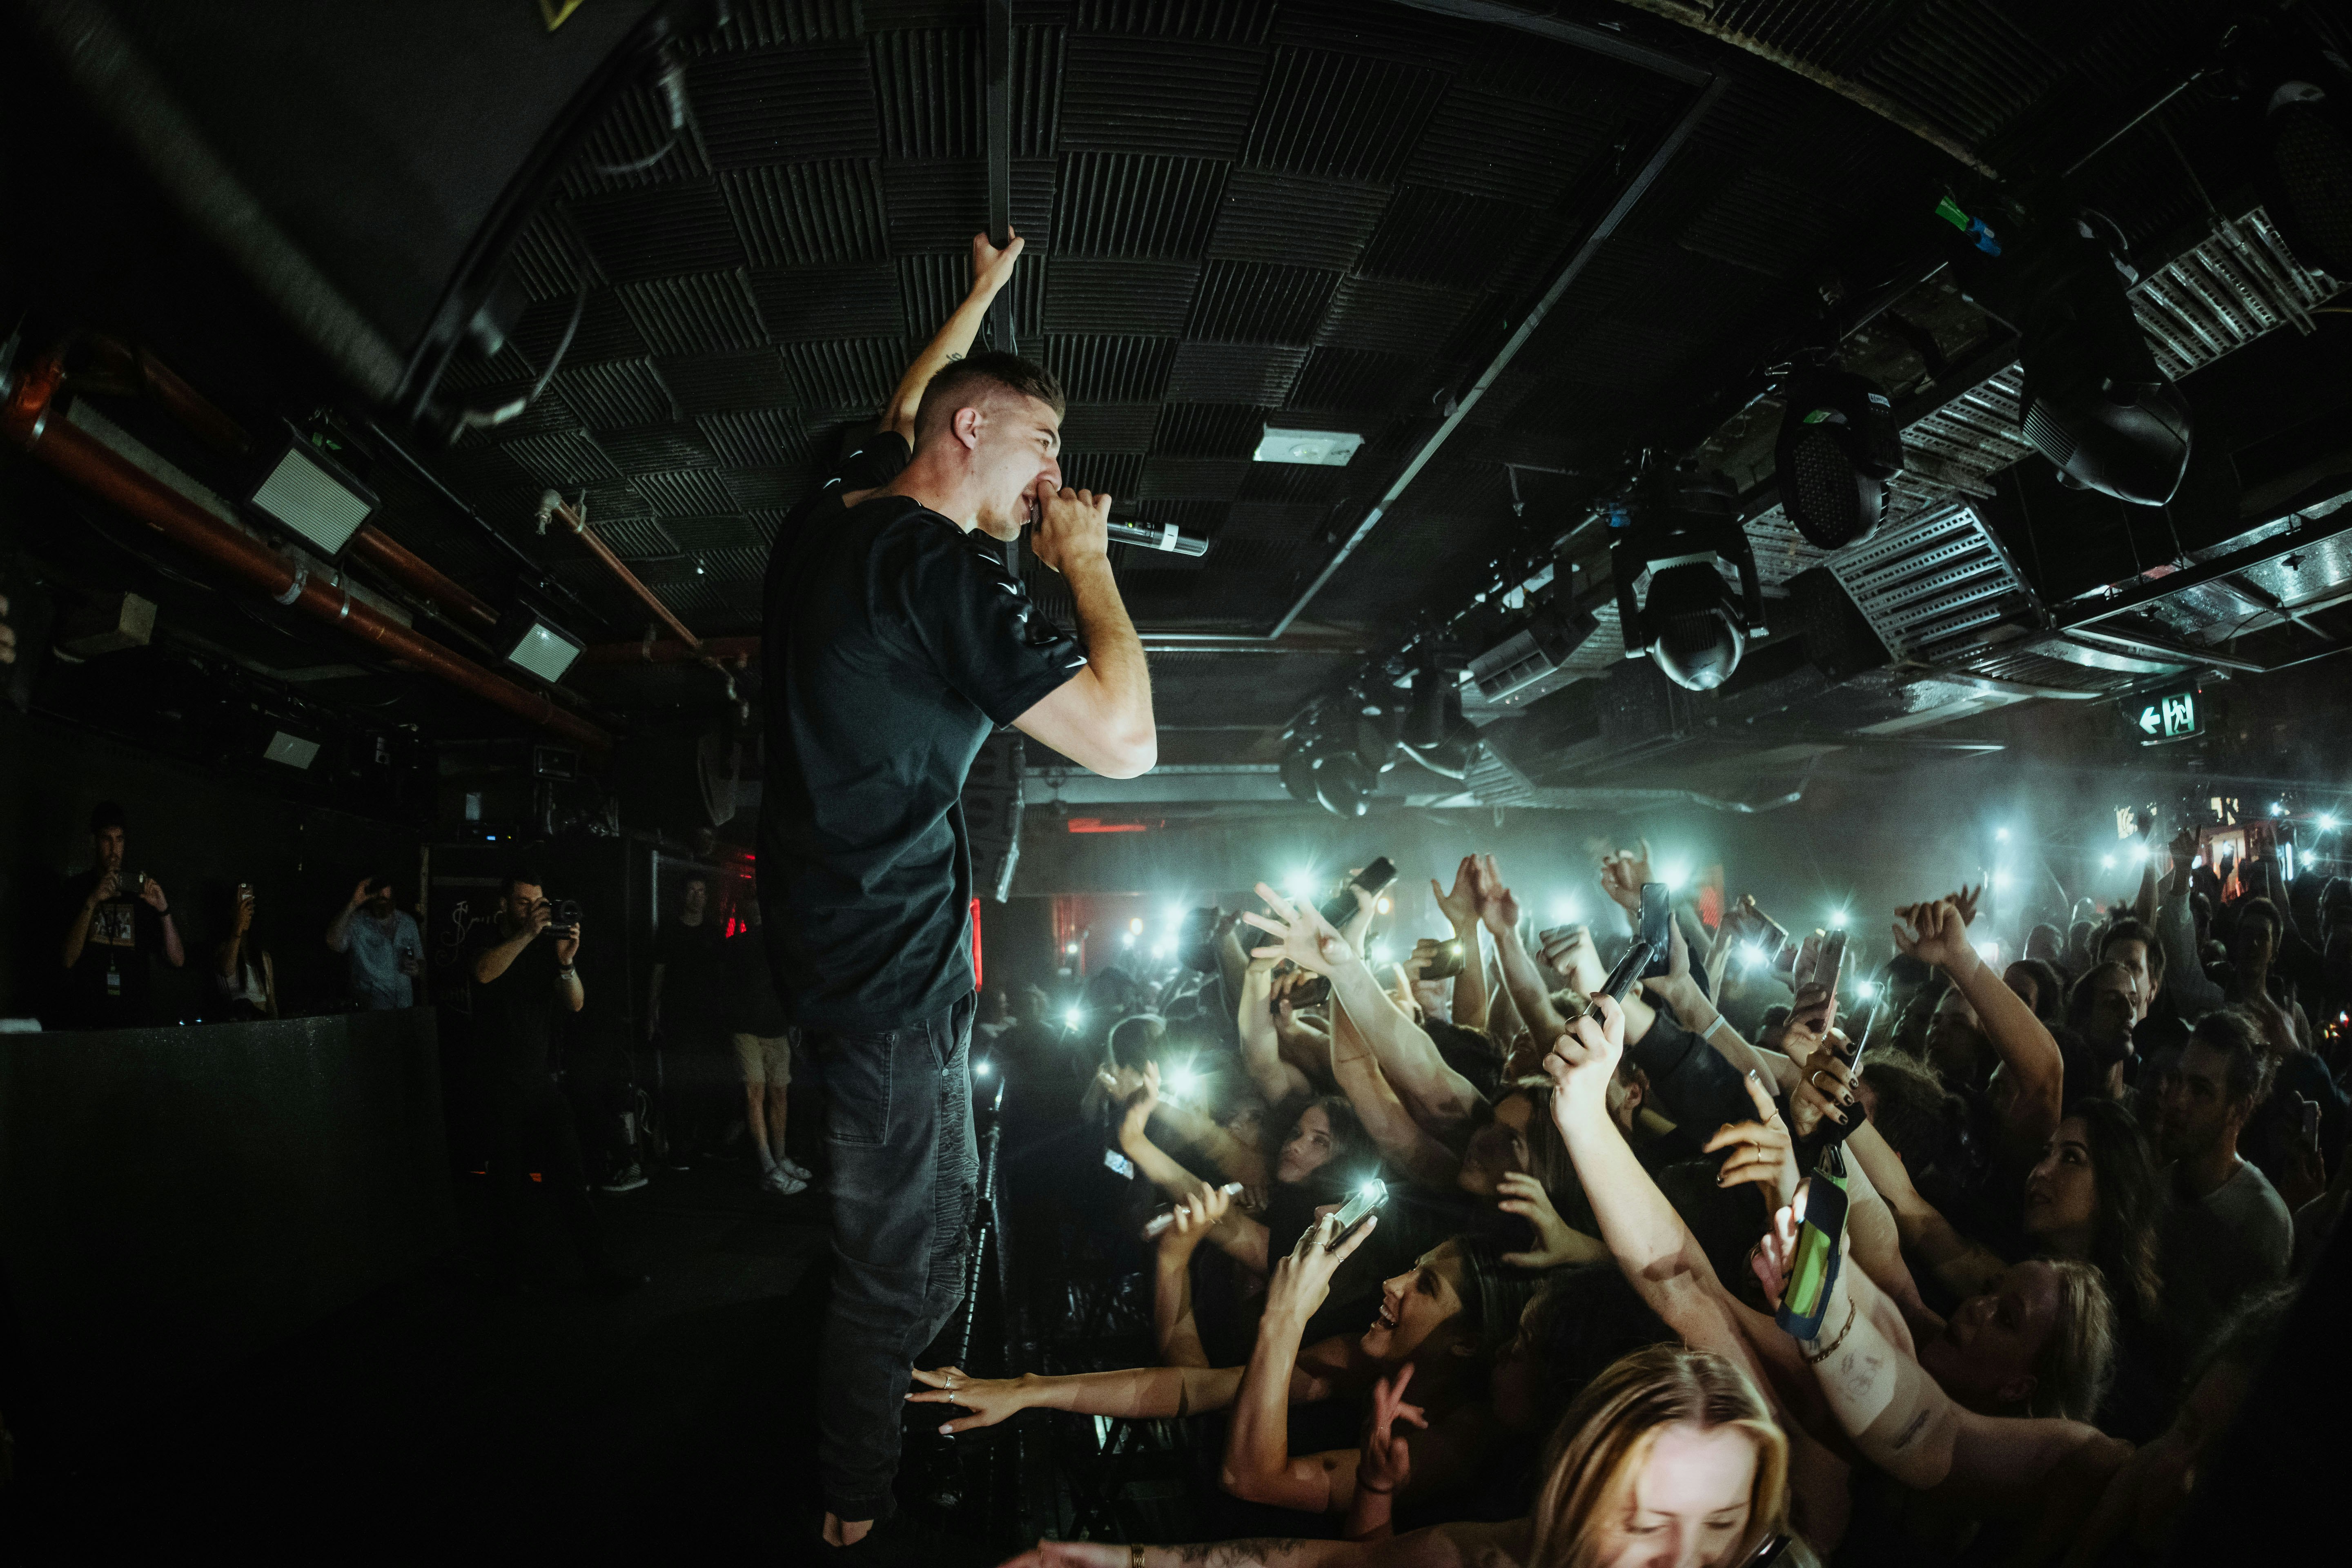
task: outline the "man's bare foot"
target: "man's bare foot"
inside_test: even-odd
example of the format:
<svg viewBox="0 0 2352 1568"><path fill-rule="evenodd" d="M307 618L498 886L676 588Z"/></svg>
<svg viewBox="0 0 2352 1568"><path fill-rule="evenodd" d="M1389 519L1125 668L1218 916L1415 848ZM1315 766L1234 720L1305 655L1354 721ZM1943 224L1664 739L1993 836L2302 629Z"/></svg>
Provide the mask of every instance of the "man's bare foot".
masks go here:
<svg viewBox="0 0 2352 1568"><path fill-rule="evenodd" d="M862 1541L872 1529L874 1521L870 1520L844 1522L829 1510L825 1515L822 1536L827 1544L837 1547L845 1547L854 1545Z"/></svg>

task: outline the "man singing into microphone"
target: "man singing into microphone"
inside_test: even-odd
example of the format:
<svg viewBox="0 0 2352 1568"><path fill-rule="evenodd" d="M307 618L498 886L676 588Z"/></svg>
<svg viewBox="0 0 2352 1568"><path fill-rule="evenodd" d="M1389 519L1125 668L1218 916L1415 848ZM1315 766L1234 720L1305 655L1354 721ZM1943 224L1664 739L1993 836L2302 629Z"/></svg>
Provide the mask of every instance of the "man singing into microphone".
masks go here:
<svg viewBox="0 0 2352 1568"><path fill-rule="evenodd" d="M1063 489L1057 458L1064 395L1051 373L1006 353L957 359L1012 271L1019 239L1001 251L976 238L972 294L908 372L878 433L780 531L768 568L762 657L768 716L759 875L771 959L785 1009L820 1060L828 1091L835 1268L819 1385L825 1542L856 1562L883 1543L856 1548L890 1511L908 1370L956 1308L978 1173L966 1055L974 1011L969 854L959 795L985 738L1008 723L1096 773L1131 778L1155 764L1156 735L1144 655L1106 559L1108 497ZM1016 539L1026 522L1036 558L1066 577L1076 608L1077 643L1037 614L996 542Z"/></svg>

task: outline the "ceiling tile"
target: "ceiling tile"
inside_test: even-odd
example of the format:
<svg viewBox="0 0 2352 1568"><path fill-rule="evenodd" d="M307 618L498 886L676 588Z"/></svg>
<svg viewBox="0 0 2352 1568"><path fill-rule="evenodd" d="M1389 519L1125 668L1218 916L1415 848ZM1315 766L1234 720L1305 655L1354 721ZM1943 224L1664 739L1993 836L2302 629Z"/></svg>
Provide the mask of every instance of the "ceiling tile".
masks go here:
<svg viewBox="0 0 2352 1568"><path fill-rule="evenodd" d="M1202 498L1214 500L1229 500L1239 487L1250 465L1246 458L1234 459L1161 457L1154 456L1146 464L1139 494L1145 497Z"/></svg>
<svg viewBox="0 0 2352 1568"><path fill-rule="evenodd" d="M1244 167L1234 169L1227 181L1208 253L1213 257L1343 269L1349 268L1389 202L1389 188Z"/></svg>
<svg viewBox="0 0 2352 1568"><path fill-rule="evenodd" d="M1408 185L1398 191L1356 265L1356 271L1367 276L1475 288L1487 286L1536 216L1532 209L1517 204L1433 187Z"/></svg>
<svg viewBox="0 0 2352 1568"><path fill-rule="evenodd" d="M753 266L779 266L881 259L888 249L884 219L885 202L878 164L865 159L734 171L721 175L719 181Z"/></svg>
<svg viewBox="0 0 2352 1568"><path fill-rule="evenodd" d="M987 226L987 176L984 163L977 159L919 163L892 163L883 166L890 248L898 252L967 250L971 237ZM1051 163L1024 160L1012 165L1013 225L1024 239L1024 256L1033 258L1051 247L1055 170Z"/></svg>
<svg viewBox="0 0 2352 1568"><path fill-rule="evenodd" d="M1433 355L1443 348L1475 297L1459 289L1351 277L1341 281L1318 341L1322 344L1414 355Z"/></svg>
<svg viewBox="0 0 2352 1568"><path fill-rule="evenodd" d="M811 457L811 448L796 420L780 408L706 415L697 421L715 453L728 465L747 468L773 466L797 467L805 465Z"/></svg>
<svg viewBox="0 0 2352 1568"><path fill-rule="evenodd" d="M1140 451L1109 452L1065 452L1060 459L1066 487L1087 489L1124 500L1136 494L1146 458Z"/></svg>
<svg viewBox="0 0 2352 1568"><path fill-rule="evenodd" d="M1304 344L1311 342L1342 275L1337 272L1263 263L1213 260L1203 268L1197 301L1184 330L1187 337L1208 341Z"/></svg>
<svg viewBox="0 0 2352 1568"><path fill-rule="evenodd" d="M982 31L976 26L946 29L877 30L869 45L885 157L896 159L967 159L985 156L982 123L984 48ZM964 7L963 16L977 21L978 7ZM868 26L877 26L869 10Z"/></svg>
<svg viewBox="0 0 2352 1568"><path fill-rule="evenodd" d="M698 429L691 425L667 423L600 433L597 443L625 470L674 469L714 466L717 460Z"/></svg>
<svg viewBox="0 0 2352 1568"><path fill-rule="evenodd" d="M797 498L803 480L797 469L765 468L723 469L721 478L740 508L745 511L787 509Z"/></svg>
<svg viewBox="0 0 2352 1568"><path fill-rule="evenodd" d="M881 153L879 122L864 47L849 43L709 56L694 62L688 68L688 91L704 142L716 167L735 168L817 159L872 157Z"/></svg>
<svg viewBox="0 0 2352 1568"><path fill-rule="evenodd" d="M631 483L645 495L657 514L667 519L727 513L735 510L735 503L715 468L695 468L661 472L643 472L633 475Z"/></svg>
<svg viewBox="0 0 2352 1568"><path fill-rule="evenodd" d="M620 470L584 431L524 437L502 444L500 448L542 484L563 486L619 477Z"/></svg>
<svg viewBox="0 0 2352 1568"><path fill-rule="evenodd" d="M1314 49L1285 48L1276 51L1264 100L1250 128L1243 162L1297 174L1388 184L1396 179L1444 91L1445 78L1435 70Z"/></svg>
<svg viewBox="0 0 2352 1568"><path fill-rule="evenodd" d="M1256 43L1264 40L1277 8L1275 0L1077 0L1075 21L1076 27L1087 31L1155 34L1234 44Z"/></svg>
<svg viewBox="0 0 2352 1568"><path fill-rule="evenodd" d="M1150 447L1156 456L1248 458L1260 444L1265 425L1265 410L1255 406L1218 403L1170 403L1164 405Z"/></svg>
<svg viewBox="0 0 2352 1568"><path fill-rule="evenodd" d="M649 360L635 359L595 364L569 365L556 374L552 383L566 402L592 429L602 430L656 422L670 416L673 411L669 392Z"/></svg>
<svg viewBox="0 0 2352 1568"><path fill-rule="evenodd" d="M1159 405L1149 403L1073 403L1061 424L1062 445L1069 449L1141 452L1150 448L1160 414Z"/></svg>
<svg viewBox="0 0 2352 1568"><path fill-rule="evenodd" d="M1042 349L1043 362L1058 376L1070 401L1155 402L1161 396L1179 345L1173 337L1066 334L1045 337Z"/></svg>
<svg viewBox="0 0 2352 1568"><path fill-rule="evenodd" d="M1181 331L1190 312L1198 268L1191 263L1058 257L1052 258L1045 325L1049 333L1173 335Z"/></svg>
<svg viewBox="0 0 2352 1568"><path fill-rule="evenodd" d="M1603 105L1592 110L1546 103L1455 87L1438 107L1404 176L1413 184L1440 186L1540 208L1551 205L1588 165L1611 149L1620 122Z"/></svg>
<svg viewBox="0 0 2352 1568"><path fill-rule="evenodd" d="M1265 58L1263 49L1159 37L1078 32L1067 38L1058 145L1065 151L1129 151L1169 156L1231 159L1240 152L1257 102Z"/></svg>
<svg viewBox="0 0 2352 1568"><path fill-rule="evenodd" d="M646 351L646 342L628 314L617 290L602 289L591 292L583 307L574 295L530 306L509 335L509 345L526 358L535 372L544 371L562 343L577 308L580 321L563 353L565 363L595 363L643 356Z"/></svg>
<svg viewBox="0 0 2352 1568"><path fill-rule="evenodd" d="M762 337L759 318L740 274L729 272L653 280L619 286L615 291L648 345L657 353L690 353L755 346Z"/></svg>
<svg viewBox="0 0 2352 1568"><path fill-rule="evenodd" d="M1055 252L1063 256L1192 258L1202 255L1216 216L1227 167L1223 163L1129 153L1081 153L1070 154L1061 172L1054 226Z"/></svg>
<svg viewBox="0 0 2352 1568"><path fill-rule="evenodd" d="M783 346L786 359L808 407L829 410L856 409L868 413L879 407L895 387L908 354L902 338L793 342Z"/></svg>
<svg viewBox="0 0 2352 1568"><path fill-rule="evenodd" d="M667 357L658 363L660 373L682 411L689 416L776 407L794 403L794 393L780 353L771 347Z"/></svg>
<svg viewBox="0 0 2352 1568"><path fill-rule="evenodd" d="M665 518L664 528L677 540L680 547L689 552L755 548L761 542L754 525L748 519L724 515Z"/></svg>
<svg viewBox="0 0 2352 1568"><path fill-rule="evenodd" d="M900 304L898 268L888 262L755 270L748 281L771 342L781 342L853 337L897 337L907 330Z"/></svg>
<svg viewBox="0 0 2352 1568"><path fill-rule="evenodd" d="M1306 347L1294 345L1186 341L1178 351L1166 392L1170 400L1241 403L1267 407L1280 406L1310 353Z"/></svg>
<svg viewBox="0 0 2352 1568"><path fill-rule="evenodd" d="M669 555L677 551L677 545L664 531L660 523L652 518L607 518L596 515L592 506L591 525L594 533L625 560Z"/></svg>

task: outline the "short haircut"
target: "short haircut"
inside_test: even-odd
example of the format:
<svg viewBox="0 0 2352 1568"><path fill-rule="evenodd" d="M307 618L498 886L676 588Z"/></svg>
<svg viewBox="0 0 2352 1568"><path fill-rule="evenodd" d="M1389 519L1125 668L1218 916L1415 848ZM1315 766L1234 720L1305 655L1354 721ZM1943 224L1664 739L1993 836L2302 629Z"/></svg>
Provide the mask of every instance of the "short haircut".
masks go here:
<svg viewBox="0 0 2352 1568"><path fill-rule="evenodd" d="M2143 943L2147 952L2147 964L2152 981L2160 984L2164 976L2166 962L2165 949L2155 932L2147 924L2134 917L2125 917L2113 921L2099 936L2095 954L2104 958L2109 946L2120 941L2135 940Z"/></svg>
<svg viewBox="0 0 2352 1568"><path fill-rule="evenodd" d="M2272 927L2274 938L2284 931L2284 921L2280 910L2268 898L2257 896L2242 900L2237 906L2237 922L2242 929L2248 920L2256 919L2267 921Z"/></svg>
<svg viewBox="0 0 2352 1568"><path fill-rule="evenodd" d="M680 888L689 884L702 884L708 891L709 885L709 879L707 874L699 870L689 870L681 878Z"/></svg>
<svg viewBox="0 0 2352 1568"><path fill-rule="evenodd" d="M500 880L500 899L511 897L519 885L530 885L544 889L546 883L539 868L525 864L509 868Z"/></svg>
<svg viewBox="0 0 2352 1568"><path fill-rule="evenodd" d="M934 374L924 390L915 420L914 443L918 449L961 407L973 405L992 389L1002 389L1047 404L1058 417L1066 410L1066 394L1058 379L1047 369L1018 355L1000 351L985 351L947 365Z"/></svg>
<svg viewBox="0 0 2352 1568"><path fill-rule="evenodd" d="M89 832L93 837L110 828L126 829L127 826L124 809L119 802L102 801L92 808L89 820Z"/></svg>
<svg viewBox="0 0 2352 1568"><path fill-rule="evenodd" d="M2087 1022L2096 990L2095 983L2107 976L2119 976L2127 981L2133 978L2128 967L2118 961L2105 960L2093 964L2075 983L2066 999L2065 1022L2076 1029L2082 1028Z"/></svg>
<svg viewBox="0 0 2352 1568"><path fill-rule="evenodd" d="M2231 1103L2243 1103L2251 1109L2267 1097L2273 1065L2255 1023L2237 1009L2224 1008L2203 1015L2191 1028L2190 1041L2226 1058L2225 1083Z"/></svg>

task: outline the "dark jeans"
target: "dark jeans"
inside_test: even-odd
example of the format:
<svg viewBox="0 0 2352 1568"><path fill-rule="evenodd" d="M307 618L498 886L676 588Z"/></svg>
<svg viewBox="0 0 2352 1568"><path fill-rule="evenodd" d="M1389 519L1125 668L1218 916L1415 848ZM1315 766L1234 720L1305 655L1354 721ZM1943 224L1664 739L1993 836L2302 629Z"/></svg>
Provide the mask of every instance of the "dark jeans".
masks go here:
<svg viewBox="0 0 2352 1568"><path fill-rule="evenodd" d="M499 1252L495 1267L505 1272L518 1269L522 1254L521 1226L531 1190L530 1171L540 1171L543 1191L558 1205L567 1232L585 1268L593 1273L606 1261L601 1223L590 1197L575 1121L571 1108L551 1078L542 1073L520 1080L486 1075L478 1083L485 1119L490 1176L496 1199L494 1222Z"/></svg>
<svg viewBox="0 0 2352 1568"><path fill-rule="evenodd" d="M967 1231L976 1201L977 1152L971 1114L968 1052L975 1000L969 994L940 1014L881 1034L809 1033L805 1041L824 1061L829 1097L827 1140L832 1164L835 1268L819 1377L821 1480L827 1508L844 1521L877 1520L892 1512L892 1485L900 1454L900 1424L913 1362L951 1318L961 1297Z"/></svg>

